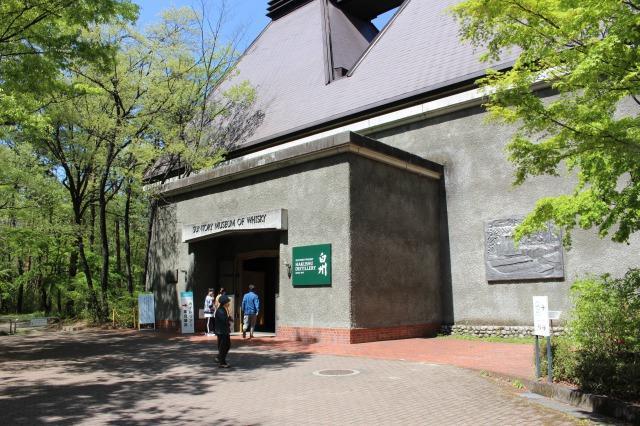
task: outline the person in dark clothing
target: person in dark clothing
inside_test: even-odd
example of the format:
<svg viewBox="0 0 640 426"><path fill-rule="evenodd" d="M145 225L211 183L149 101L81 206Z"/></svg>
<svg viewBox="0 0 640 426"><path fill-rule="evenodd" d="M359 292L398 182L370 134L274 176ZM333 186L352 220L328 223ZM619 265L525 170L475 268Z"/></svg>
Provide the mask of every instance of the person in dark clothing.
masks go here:
<svg viewBox="0 0 640 426"><path fill-rule="evenodd" d="M219 368L228 368L231 366L225 361L230 348L231 343L230 338L230 323L233 321L228 314L225 305L229 303L229 297L225 295L222 295L219 300L219 307L215 313L215 319L214 328L218 343L218 356L216 359Z"/></svg>

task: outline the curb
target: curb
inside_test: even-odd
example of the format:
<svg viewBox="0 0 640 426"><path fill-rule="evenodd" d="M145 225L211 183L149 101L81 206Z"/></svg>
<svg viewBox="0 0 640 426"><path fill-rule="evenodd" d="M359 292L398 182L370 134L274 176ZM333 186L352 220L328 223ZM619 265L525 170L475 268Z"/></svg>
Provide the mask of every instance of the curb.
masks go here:
<svg viewBox="0 0 640 426"><path fill-rule="evenodd" d="M489 376L509 381L519 380L528 389L532 392L579 408L593 414L601 415L623 420L632 424L636 424L640 425L640 405L632 404L610 397L585 393L577 389L573 389L562 385L539 382L524 378L486 371Z"/></svg>

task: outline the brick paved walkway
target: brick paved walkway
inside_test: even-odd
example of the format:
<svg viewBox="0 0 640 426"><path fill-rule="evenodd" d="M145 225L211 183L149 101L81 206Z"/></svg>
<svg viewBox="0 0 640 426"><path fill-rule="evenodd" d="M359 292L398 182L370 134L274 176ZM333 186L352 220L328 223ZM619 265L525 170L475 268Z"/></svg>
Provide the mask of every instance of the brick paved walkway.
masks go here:
<svg viewBox="0 0 640 426"><path fill-rule="evenodd" d="M213 365L214 342L192 342L187 339L170 339L132 333L98 332L69 333L54 333L37 336L8 336L0 338L0 414L3 424L183 424L195 422L199 424L235 425L305 424L502 425L518 424L555 425L574 424L573 419L533 403L517 395L514 387L497 384L475 372L450 366L426 363L269 350L247 345L232 348L229 359L235 368L220 371ZM325 377L312 374L323 369L356 369L360 374L340 377Z"/></svg>
<svg viewBox="0 0 640 426"><path fill-rule="evenodd" d="M535 374L533 362L533 353L534 349L532 345L485 342L474 340L462 340L446 338L429 339L425 338L396 340L347 345L318 343L308 343L282 340L272 337L263 337L250 340L244 340L239 336L233 336L234 344L239 345L245 345L258 349L276 349L290 352L301 353L326 354L363 357L393 360L401 360L445 364L478 370L490 371L523 378L533 378ZM205 342L216 338L198 335L189 338L194 342Z"/></svg>

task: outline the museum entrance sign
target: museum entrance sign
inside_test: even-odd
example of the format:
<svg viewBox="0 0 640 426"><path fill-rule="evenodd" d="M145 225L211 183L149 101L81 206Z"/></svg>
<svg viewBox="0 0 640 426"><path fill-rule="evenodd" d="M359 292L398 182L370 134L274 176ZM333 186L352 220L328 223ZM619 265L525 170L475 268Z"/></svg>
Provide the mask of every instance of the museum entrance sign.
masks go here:
<svg viewBox="0 0 640 426"><path fill-rule="evenodd" d="M191 242L225 233L240 231L265 230L286 230L288 227L288 221L287 210L283 209L248 213L244 213L233 216L218 218L214 218L205 222L186 225L182 227L182 242Z"/></svg>

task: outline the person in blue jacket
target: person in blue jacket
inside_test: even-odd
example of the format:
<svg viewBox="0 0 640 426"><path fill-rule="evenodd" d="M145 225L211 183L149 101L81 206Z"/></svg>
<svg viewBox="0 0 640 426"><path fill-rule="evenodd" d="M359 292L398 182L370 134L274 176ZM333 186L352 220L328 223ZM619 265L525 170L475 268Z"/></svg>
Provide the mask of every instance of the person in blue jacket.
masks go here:
<svg viewBox="0 0 640 426"><path fill-rule="evenodd" d="M246 338L246 332L249 331L251 339L253 336L260 305L259 298L253 289L255 289L254 285L249 285L249 291L243 296L242 307L241 305L243 316L243 338Z"/></svg>

